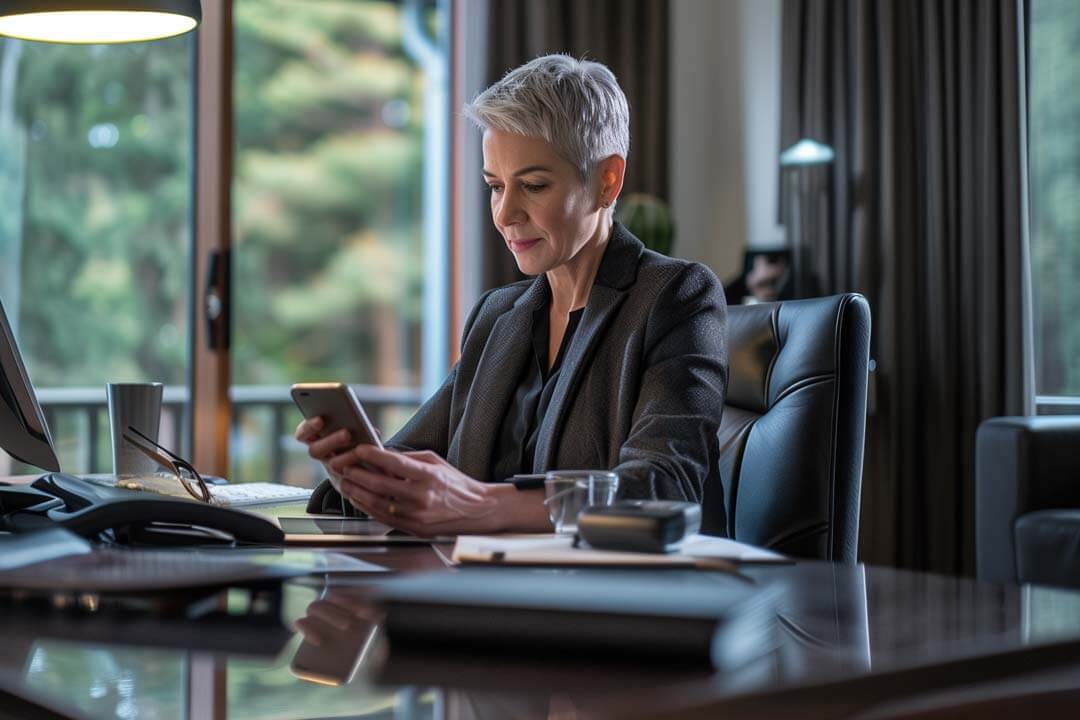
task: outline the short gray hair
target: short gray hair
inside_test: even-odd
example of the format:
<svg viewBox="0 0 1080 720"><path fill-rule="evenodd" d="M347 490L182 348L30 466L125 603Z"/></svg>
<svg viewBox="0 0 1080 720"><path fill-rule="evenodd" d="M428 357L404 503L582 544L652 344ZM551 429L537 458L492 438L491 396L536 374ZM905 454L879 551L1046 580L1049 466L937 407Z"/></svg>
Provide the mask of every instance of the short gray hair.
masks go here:
<svg viewBox="0 0 1080 720"><path fill-rule="evenodd" d="M628 102L613 73L602 63L576 59L566 54L553 54L539 57L511 71L464 106L463 114L483 130L493 129L525 136L542 138L553 146L558 153L577 168L583 180L587 182L600 161L612 155L628 156L630 140Z"/></svg>

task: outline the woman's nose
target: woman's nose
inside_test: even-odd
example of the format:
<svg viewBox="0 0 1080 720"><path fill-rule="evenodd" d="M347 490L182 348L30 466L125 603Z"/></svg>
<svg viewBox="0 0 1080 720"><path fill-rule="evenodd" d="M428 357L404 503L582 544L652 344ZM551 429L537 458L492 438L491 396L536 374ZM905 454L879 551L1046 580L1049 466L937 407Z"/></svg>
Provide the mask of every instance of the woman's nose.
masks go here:
<svg viewBox="0 0 1080 720"><path fill-rule="evenodd" d="M495 209L495 224L501 226L507 226L522 222L526 217L520 201L519 194L508 188L498 197Z"/></svg>

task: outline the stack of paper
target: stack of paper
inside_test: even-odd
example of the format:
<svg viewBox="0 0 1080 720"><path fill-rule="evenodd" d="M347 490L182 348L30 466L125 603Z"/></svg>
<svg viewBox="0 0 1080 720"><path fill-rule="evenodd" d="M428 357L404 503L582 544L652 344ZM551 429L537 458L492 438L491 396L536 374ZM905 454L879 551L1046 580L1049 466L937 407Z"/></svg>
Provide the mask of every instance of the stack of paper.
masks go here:
<svg viewBox="0 0 1080 720"><path fill-rule="evenodd" d="M768 562L787 561L785 557L774 552L724 538L695 534L685 539L677 553L659 554L597 550L585 547L574 547L573 537L568 535L531 535L473 536L458 536L452 555L453 562L460 564L482 563L511 565L685 567L728 569L736 562Z"/></svg>

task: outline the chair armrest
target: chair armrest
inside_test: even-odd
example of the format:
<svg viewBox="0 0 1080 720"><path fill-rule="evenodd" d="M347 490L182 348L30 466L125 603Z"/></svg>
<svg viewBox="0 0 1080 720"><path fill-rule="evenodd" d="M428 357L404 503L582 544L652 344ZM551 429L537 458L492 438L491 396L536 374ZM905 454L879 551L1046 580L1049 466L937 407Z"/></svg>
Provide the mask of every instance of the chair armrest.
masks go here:
<svg viewBox="0 0 1080 720"><path fill-rule="evenodd" d="M1080 416L1055 417L993 417L980 425L976 439L976 528L977 574L980 579L998 582L1017 582L1014 524L1019 516L1037 510L1059 508L1080 508Z"/></svg>
<svg viewBox="0 0 1080 720"><path fill-rule="evenodd" d="M1080 587L1080 509L1065 510L1044 510L1022 515L1016 522L1017 569L1019 582L1068 587Z"/></svg>

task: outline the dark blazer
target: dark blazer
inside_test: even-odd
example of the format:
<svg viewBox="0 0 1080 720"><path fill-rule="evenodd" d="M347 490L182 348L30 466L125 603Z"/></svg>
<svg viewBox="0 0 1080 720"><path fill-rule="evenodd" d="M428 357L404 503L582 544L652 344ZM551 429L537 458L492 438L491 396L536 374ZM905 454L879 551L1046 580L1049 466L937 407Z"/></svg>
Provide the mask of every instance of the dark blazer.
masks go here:
<svg viewBox="0 0 1080 720"><path fill-rule="evenodd" d="M579 325L566 352L552 400L540 428L533 469L537 473L552 469L614 469L620 476L620 497L677 499L701 502L706 487L721 493L717 434L727 386L726 308L722 286L708 267L651 252L624 227L616 222ZM503 479L490 477L495 443L526 361L533 355L530 332L533 310L546 306L549 290L545 274L486 292L466 321L460 359L440 388L387 444L398 448L430 449L470 476L485 482Z"/></svg>

